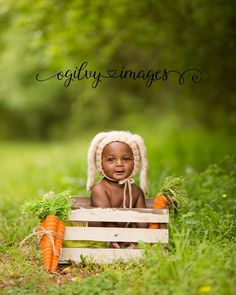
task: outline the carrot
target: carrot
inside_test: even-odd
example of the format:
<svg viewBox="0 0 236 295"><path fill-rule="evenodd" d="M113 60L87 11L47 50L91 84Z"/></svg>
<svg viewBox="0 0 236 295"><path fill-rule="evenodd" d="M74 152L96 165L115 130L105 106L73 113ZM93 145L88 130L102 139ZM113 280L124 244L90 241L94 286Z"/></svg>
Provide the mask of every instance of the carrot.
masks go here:
<svg viewBox="0 0 236 295"><path fill-rule="evenodd" d="M53 255L51 266L51 272L56 272L60 256L61 252L63 239L65 230L65 226L63 222L62 221L58 221L57 230L57 235L55 237L55 246L57 251L57 255Z"/></svg>
<svg viewBox="0 0 236 295"><path fill-rule="evenodd" d="M45 242L45 236L43 233L40 239L40 243L41 251L43 248L43 246ZM40 222L39 226L39 230L40 232L44 230L42 229L45 229L45 218L44 220Z"/></svg>
<svg viewBox="0 0 236 295"><path fill-rule="evenodd" d="M45 270L48 271L50 270L53 256L53 249L52 242L46 234L45 233L41 240L41 246L43 262ZM51 234L53 239L54 239L55 234L56 234L58 222L58 217L53 215L51 215L46 217L44 222L43 224L44 228L46 231L50 231Z"/></svg>
<svg viewBox="0 0 236 295"><path fill-rule="evenodd" d="M168 206L168 199L160 193L158 193L155 198L153 204L153 208L161 208L161 209L169 207Z"/></svg>
<svg viewBox="0 0 236 295"><path fill-rule="evenodd" d="M169 203L167 198L166 197L159 193L158 193L155 198L153 204L153 208L155 208L164 209L168 207L168 203ZM158 229L160 228L160 224L158 223L150 223L149 228L152 229Z"/></svg>

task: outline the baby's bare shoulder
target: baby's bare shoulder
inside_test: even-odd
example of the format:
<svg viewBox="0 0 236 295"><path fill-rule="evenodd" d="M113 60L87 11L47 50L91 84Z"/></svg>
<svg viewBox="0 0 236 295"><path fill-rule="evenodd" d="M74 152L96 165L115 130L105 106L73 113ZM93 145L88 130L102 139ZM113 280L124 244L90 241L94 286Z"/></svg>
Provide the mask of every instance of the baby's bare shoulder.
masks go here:
<svg viewBox="0 0 236 295"><path fill-rule="evenodd" d="M90 194L91 202L92 206L99 207L110 207L110 202L106 193L105 187L103 183L101 182L100 182L93 186L93 187L91 190L91 196Z"/></svg>
<svg viewBox="0 0 236 295"><path fill-rule="evenodd" d="M91 192L96 194L100 194L105 192L105 187L104 183L100 182L96 184L92 187Z"/></svg>

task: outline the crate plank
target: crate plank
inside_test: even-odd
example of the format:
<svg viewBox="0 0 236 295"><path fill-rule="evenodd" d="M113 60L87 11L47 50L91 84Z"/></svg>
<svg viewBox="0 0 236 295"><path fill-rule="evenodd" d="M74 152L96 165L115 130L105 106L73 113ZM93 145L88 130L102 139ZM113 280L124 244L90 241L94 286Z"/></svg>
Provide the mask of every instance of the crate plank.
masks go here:
<svg viewBox="0 0 236 295"><path fill-rule="evenodd" d="M69 218L67 219L70 221L92 221L115 222L130 222L163 223L168 223L169 214L168 213L168 209L132 209L110 208L79 208L81 209L72 210Z"/></svg>
<svg viewBox="0 0 236 295"><path fill-rule="evenodd" d="M81 255L84 257L88 257L90 260L91 258L93 262L100 263L111 263L115 261L113 260L119 259L128 260L130 259L141 258L143 254L143 250L135 249L102 249L82 248L63 248L62 251L60 258L60 263L64 263L69 261L70 260L76 262L81 262Z"/></svg>
<svg viewBox="0 0 236 295"><path fill-rule="evenodd" d="M72 198L72 209L87 208L89 208L91 206L91 202L90 197L77 196ZM149 198L145 199L146 208L152 208L152 206L154 199L153 198Z"/></svg>
<svg viewBox="0 0 236 295"><path fill-rule="evenodd" d="M137 242L141 241L149 243L168 243L168 229L150 229L128 228L120 228L98 227L65 227L65 233L64 240L73 240L99 241L110 242L108 241L119 242Z"/></svg>

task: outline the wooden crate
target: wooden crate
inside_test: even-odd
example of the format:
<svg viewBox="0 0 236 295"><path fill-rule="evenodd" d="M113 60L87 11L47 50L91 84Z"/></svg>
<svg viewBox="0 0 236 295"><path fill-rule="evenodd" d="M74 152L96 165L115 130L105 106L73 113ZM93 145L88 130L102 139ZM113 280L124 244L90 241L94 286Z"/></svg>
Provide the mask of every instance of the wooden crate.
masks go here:
<svg viewBox="0 0 236 295"><path fill-rule="evenodd" d="M112 242L134 242L136 243L141 241L147 243L168 243L168 226L169 214L168 209L153 209L152 206L153 199L146 199L146 204L147 208L143 209L104 208L98 208L90 207L90 199L87 197L77 197L73 199L72 211L68 220L75 222L80 222L80 224L73 226L66 226L64 239L67 241L89 241ZM63 248L60 259L60 263L66 263L69 261L81 262L81 254L83 257L87 256L95 262L102 263L110 263L115 259L124 259L124 260L142 257L143 250L139 249L135 249L91 248ZM116 227L112 228L108 227L93 227L81 226L81 221L86 223L90 221L115 222L129 222L134 223L138 222L151 223L161 223L161 229L156 229L126 228Z"/></svg>

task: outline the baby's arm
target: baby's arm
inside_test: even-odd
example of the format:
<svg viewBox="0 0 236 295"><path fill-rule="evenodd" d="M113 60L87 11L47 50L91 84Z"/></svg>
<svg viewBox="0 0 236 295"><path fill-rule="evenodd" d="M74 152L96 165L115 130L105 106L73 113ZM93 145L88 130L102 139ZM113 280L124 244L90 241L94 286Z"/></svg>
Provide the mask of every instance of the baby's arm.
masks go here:
<svg viewBox="0 0 236 295"><path fill-rule="evenodd" d="M135 205L135 208L146 208L145 200L144 195L141 189L139 187L138 189L138 196L137 201ZM140 228L148 228L149 224L147 223L137 223L137 227Z"/></svg>
<svg viewBox="0 0 236 295"><path fill-rule="evenodd" d="M111 205L105 190L103 186L99 184L96 184L93 188L92 187L90 199L91 197L91 206L93 207L97 207L106 208L111 207ZM89 222L89 226L94 226L94 227L98 226L99 227L104 226L104 223L102 222Z"/></svg>

